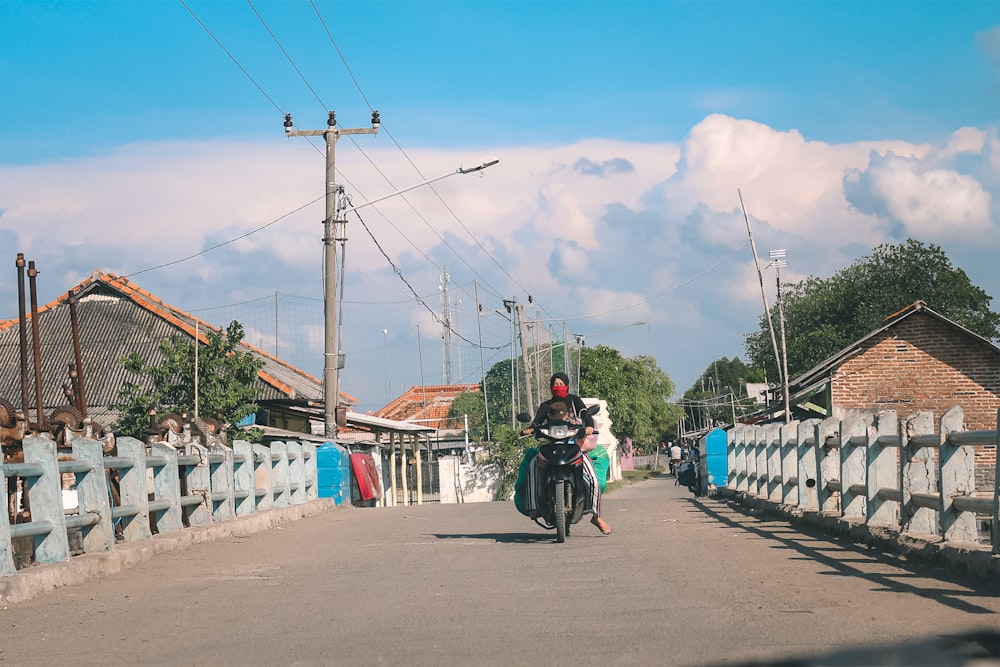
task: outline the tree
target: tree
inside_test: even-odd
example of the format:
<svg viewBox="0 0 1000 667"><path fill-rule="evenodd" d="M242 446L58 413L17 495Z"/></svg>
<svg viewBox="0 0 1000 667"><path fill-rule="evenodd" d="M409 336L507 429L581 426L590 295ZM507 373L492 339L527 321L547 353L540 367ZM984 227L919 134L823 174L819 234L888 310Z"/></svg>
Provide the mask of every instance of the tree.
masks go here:
<svg viewBox="0 0 1000 667"><path fill-rule="evenodd" d="M469 437L481 442L485 439L485 404L483 392L478 391L467 391L459 394L452 402L447 415L448 423L454 427L464 427L464 418L468 418Z"/></svg>
<svg viewBox="0 0 1000 667"><path fill-rule="evenodd" d="M756 405L756 399L746 395L745 387L746 383L764 382L765 377L762 369L748 366L738 358L731 359L724 357L712 362L701 375L699 379L685 392L682 401L689 428L695 431L708 424L708 419L715 423L727 424L733 422L733 412L738 416L754 410Z"/></svg>
<svg viewBox="0 0 1000 667"><path fill-rule="evenodd" d="M902 244L877 246L870 254L825 280L810 277L800 283L782 285L789 376L793 378L878 328L885 318L920 300L937 312L987 339L1000 340L1000 315L989 308L992 297L971 282L963 270L953 267L940 247L909 239ZM776 379L780 376L774 355L766 318L761 316L760 329L745 336L746 350L752 364L765 370L768 378ZM771 310L775 327L780 325L777 304Z"/></svg>
<svg viewBox="0 0 1000 667"><path fill-rule="evenodd" d="M681 409L668 401L675 387L667 374L660 370L654 358L642 355L629 359L624 358L616 349L603 345L595 347L585 347L581 349L581 378L578 393L582 396L601 398L607 402L615 436L620 440L630 436L636 443L655 443L677 423L682 414Z"/></svg>
<svg viewBox="0 0 1000 667"><path fill-rule="evenodd" d="M194 414L195 398L195 341L172 336L160 341L161 364L152 364L134 352L118 360L133 376L122 385L114 408L120 415L113 426L116 433L142 439L149 422L149 410L154 409L162 413ZM245 333L242 325L234 320L225 331L206 330L207 342L198 348L198 397L199 413L214 416L221 413L223 422L233 424L256 411L257 375L264 364L250 353L238 349Z"/></svg>

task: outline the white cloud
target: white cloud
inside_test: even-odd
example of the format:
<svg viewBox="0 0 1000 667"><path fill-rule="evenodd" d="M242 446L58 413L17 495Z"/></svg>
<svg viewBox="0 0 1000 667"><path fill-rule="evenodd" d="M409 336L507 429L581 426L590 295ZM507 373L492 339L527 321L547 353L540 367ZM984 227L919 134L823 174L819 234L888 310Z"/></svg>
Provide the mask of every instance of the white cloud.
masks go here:
<svg viewBox="0 0 1000 667"><path fill-rule="evenodd" d="M762 305L737 191L743 192L759 252L785 247L789 254L786 282L810 275L828 277L880 243L898 242L909 236L940 244L956 266L993 281L981 287L1000 295L994 260L981 252L1000 243L997 191L1000 186L1000 152L995 128L960 128L941 146L916 145L896 140L832 145L750 121L712 114L694 127L682 144L644 144L593 140L553 147L409 151L421 174L387 145L365 146L365 155L342 142L336 162L356 205L453 169L482 153L497 153L501 163L475 176L454 176L359 211L383 249L431 309L440 309L437 288L443 264L470 309L473 279L489 312L500 307L499 298L534 296L538 308L558 328L565 319L581 334L641 320L655 327L624 353L655 355L682 391L713 358L743 356L743 334L756 328ZM110 155L25 168L0 167L0 238L39 263L52 299L96 268L125 274L180 259L269 224L265 229L205 254L200 260L138 275L137 283L178 307L190 310L299 290L319 307L324 171L324 155L303 141L262 144L213 143L145 144L125 147ZM425 308L400 295L409 293L355 217L349 217L347 250L348 316L355 332L436 328ZM316 322L290 323L280 340L281 350L320 349L323 336ZM10 317L17 299L12 280L0 274L0 317ZM381 337L359 333L381 375ZM270 347L269 320L263 316L246 329ZM354 364L345 377L359 380L365 371ZM773 274L765 273L765 286L773 303ZM417 365L412 354L398 365ZM503 322L495 335L509 335Z"/></svg>

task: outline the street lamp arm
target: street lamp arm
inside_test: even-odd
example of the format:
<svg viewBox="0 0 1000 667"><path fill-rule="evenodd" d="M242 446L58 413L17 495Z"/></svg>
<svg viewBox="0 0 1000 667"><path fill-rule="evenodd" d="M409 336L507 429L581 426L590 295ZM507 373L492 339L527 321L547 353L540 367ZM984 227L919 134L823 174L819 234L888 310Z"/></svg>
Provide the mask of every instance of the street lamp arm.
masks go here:
<svg viewBox="0 0 1000 667"><path fill-rule="evenodd" d="M498 163L499 159L494 157L484 158L484 159L477 164L469 167L461 166L455 170L426 180L354 206L347 207L343 212L348 213L384 200L410 191L449 177L458 174L466 174L481 171Z"/></svg>

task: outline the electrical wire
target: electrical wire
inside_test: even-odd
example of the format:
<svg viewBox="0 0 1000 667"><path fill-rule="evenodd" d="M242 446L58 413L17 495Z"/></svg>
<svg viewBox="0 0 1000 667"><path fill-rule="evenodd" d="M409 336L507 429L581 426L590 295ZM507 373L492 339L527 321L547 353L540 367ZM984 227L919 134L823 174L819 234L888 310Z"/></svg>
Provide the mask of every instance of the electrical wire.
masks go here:
<svg viewBox="0 0 1000 667"><path fill-rule="evenodd" d="M453 329L450 324L442 320L438 314L432 309L428 305L423 298L419 296L407 279L403 276L402 272L399 268L391 259L379 243L357 210L353 211L362 226L369 235L377 248L403 283L407 286L416 301L428 311L434 321L446 328L457 337L476 348L489 349L501 349L506 346L491 347L481 346L477 343L466 338Z"/></svg>

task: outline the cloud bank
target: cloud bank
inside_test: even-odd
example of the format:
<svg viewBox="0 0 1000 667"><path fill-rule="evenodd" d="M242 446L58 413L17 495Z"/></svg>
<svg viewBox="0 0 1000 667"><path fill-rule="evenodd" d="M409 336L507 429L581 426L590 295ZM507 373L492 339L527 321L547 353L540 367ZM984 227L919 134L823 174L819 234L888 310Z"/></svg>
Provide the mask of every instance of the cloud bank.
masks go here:
<svg viewBox="0 0 1000 667"><path fill-rule="evenodd" d="M1000 151L996 128L958 128L940 145L914 145L898 139L832 145L751 121L714 113L695 125L681 143L633 143L593 140L551 147L485 147L502 162L479 175L455 176L359 210L348 222L344 340L349 360L342 386L371 410L383 403L387 379L399 392L414 384L442 382L440 310L444 267L459 338L452 341L465 381L478 380L477 322L492 360L509 353L510 324L495 314L506 298L527 305L525 317L537 317L555 333L618 330L587 344L609 343L627 355L652 354L683 392L715 357L743 357L742 336L755 328L763 306L740 201L742 195L758 250L787 248L789 265L782 279L832 275L878 245L912 238L937 244L989 294L1000 298L1000 276L994 266L1000 251ZM10 254L8 271L0 273L0 317L16 317L15 252L23 252L40 267L40 301L51 300L96 269L125 275L177 307L218 317L239 311L253 341L318 375L321 369L322 321L321 275L324 162L321 148L304 142L134 144L97 158L68 160L29 167L0 166L0 238ZM340 145L336 164L355 205L454 169L476 156L477 151L409 151L420 173L382 140ZM274 301L286 332L276 340ZM415 341L430 361L421 372ZM489 318L476 315L475 294ZM418 325L422 341L409 335Z"/></svg>

